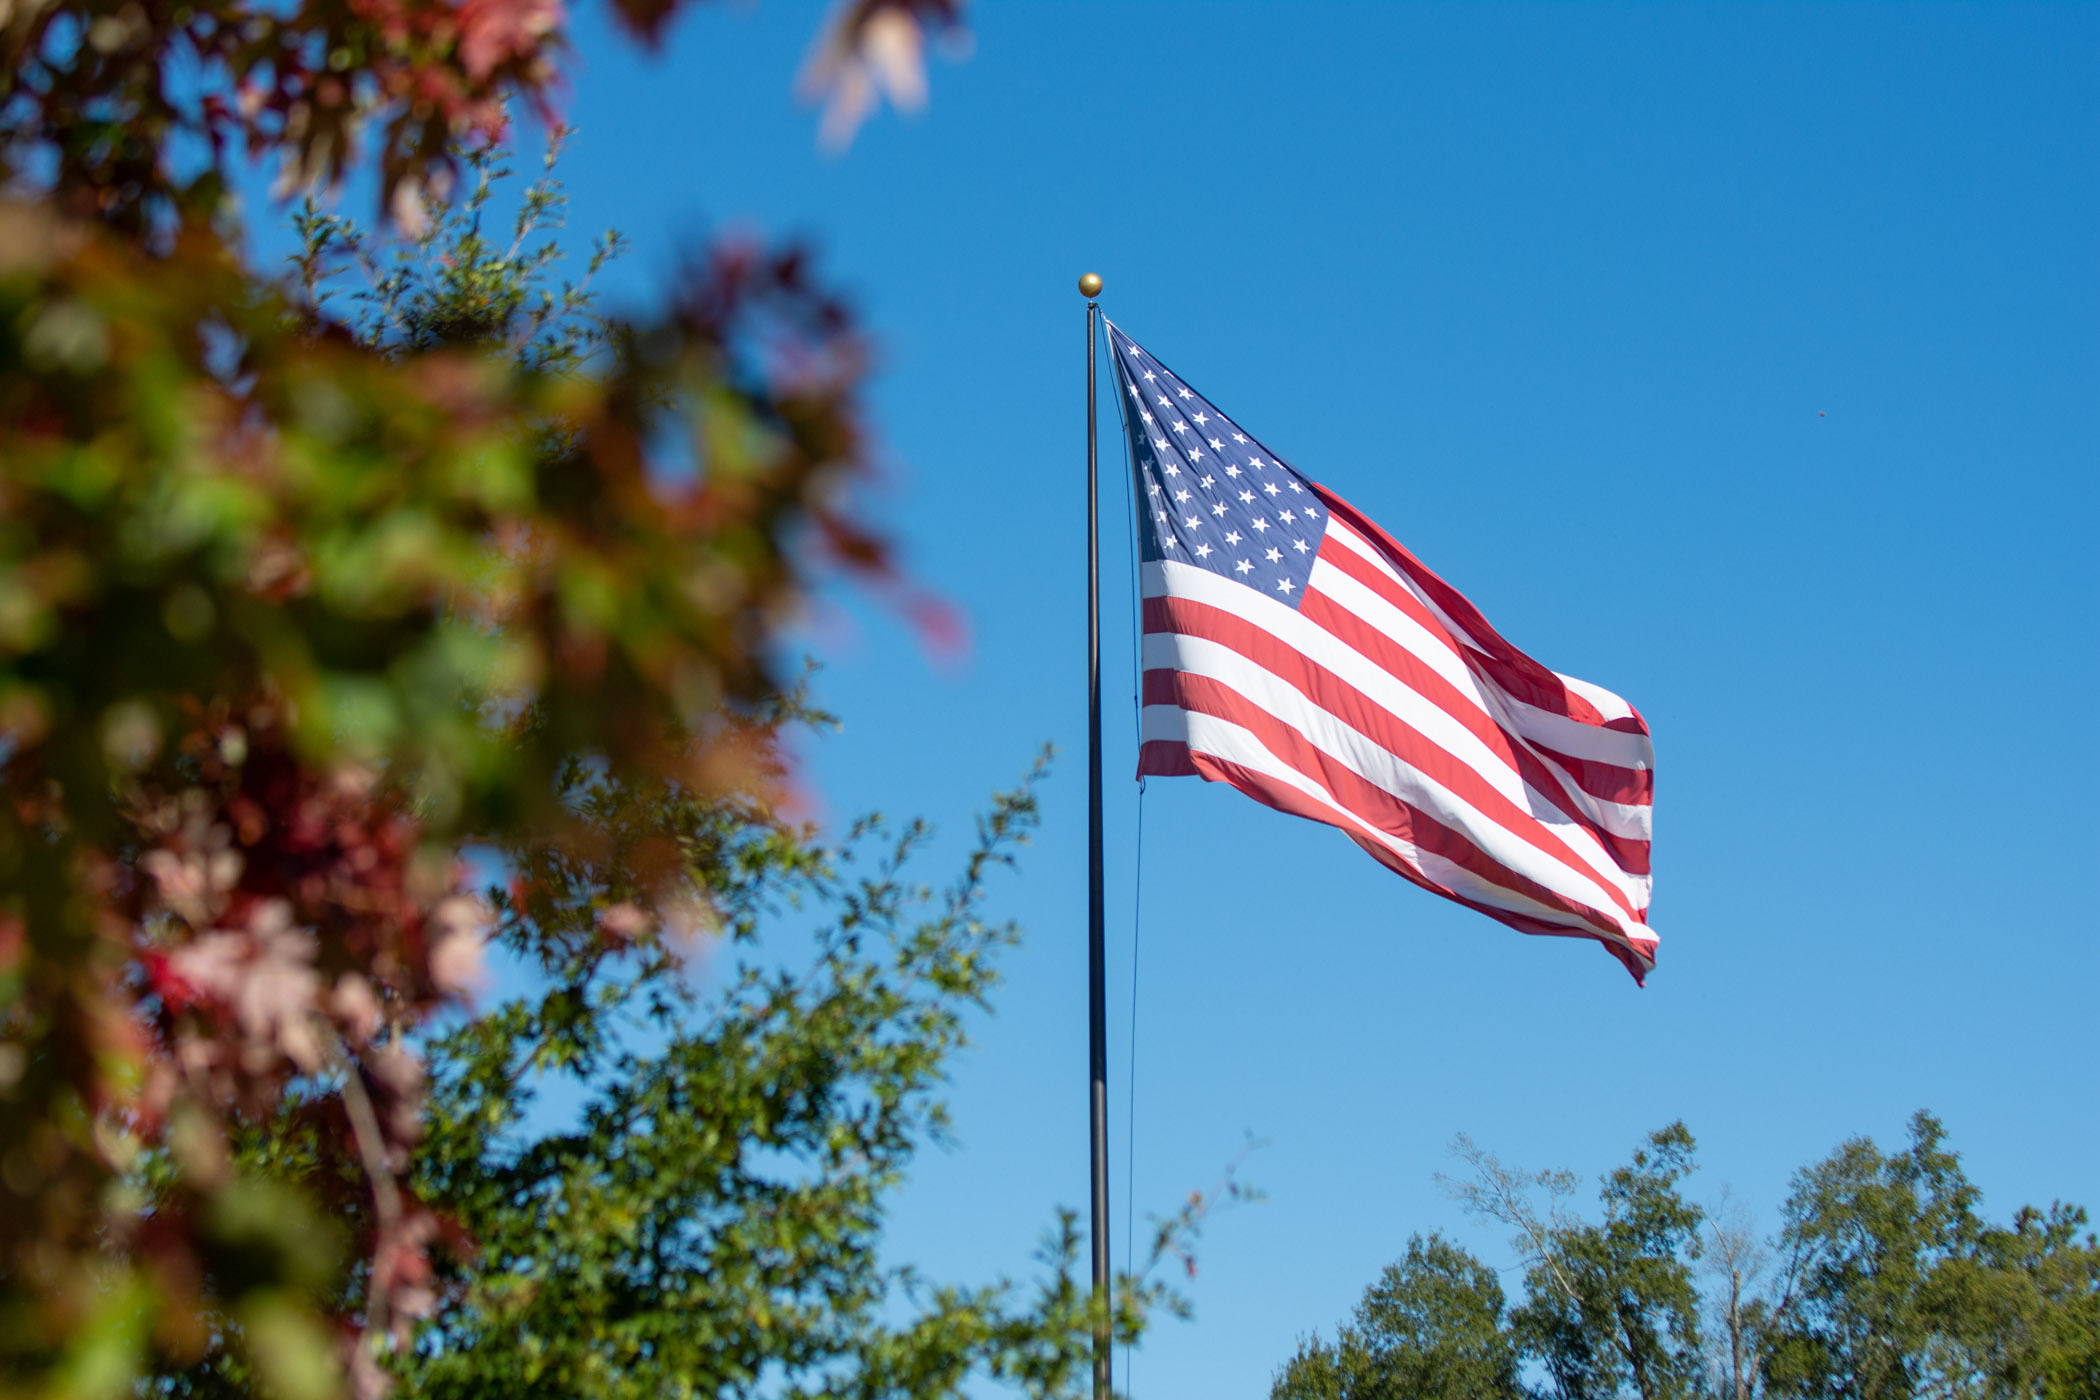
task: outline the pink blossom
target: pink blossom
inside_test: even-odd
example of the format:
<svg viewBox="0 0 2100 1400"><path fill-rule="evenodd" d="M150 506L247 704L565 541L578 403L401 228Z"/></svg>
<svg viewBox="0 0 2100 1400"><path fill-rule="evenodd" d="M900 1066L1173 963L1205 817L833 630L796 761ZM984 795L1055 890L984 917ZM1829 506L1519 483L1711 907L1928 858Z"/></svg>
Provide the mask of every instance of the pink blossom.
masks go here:
<svg viewBox="0 0 2100 1400"><path fill-rule="evenodd" d="M488 906L477 898L455 894L439 902L428 915L428 963L431 982L447 995L465 998L477 991L484 977L484 951L493 918Z"/></svg>
<svg viewBox="0 0 2100 1400"><path fill-rule="evenodd" d="M193 987L232 1012L250 1042L243 1059L255 1060L259 1051L272 1047L307 1072L319 1069L324 1057L312 1024L321 980L314 966L316 940L310 931L292 926L290 906L281 899L259 901L244 928L212 930L176 952L169 958L176 972Z"/></svg>
<svg viewBox="0 0 2100 1400"><path fill-rule="evenodd" d="M469 75L475 82L484 82L495 69L509 59L531 57L545 37L559 28L564 16L560 0L468 0L460 14L461 38L458 52Z"/></svg>

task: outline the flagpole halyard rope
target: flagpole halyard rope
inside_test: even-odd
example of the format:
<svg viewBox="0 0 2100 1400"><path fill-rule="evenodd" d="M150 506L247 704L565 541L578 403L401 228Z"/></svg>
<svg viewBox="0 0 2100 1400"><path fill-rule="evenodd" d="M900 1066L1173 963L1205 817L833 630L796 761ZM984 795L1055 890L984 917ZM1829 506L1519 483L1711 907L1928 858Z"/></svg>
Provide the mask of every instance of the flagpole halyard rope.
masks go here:
<svg viewBox="0 0 2100 1400"><path fill-rule="evenodd" d="M1129 1044L1127 1054L1126 1106L1125 1269L1126 1275L1134 1269L1133 1203L1136 1148L1135 1125L1135 1092L1137 1057L1139 958L1141 939L1142 880L1144 831L1144 784L1140 778L1136 815L1136 834L1134 860ZM1126 1343L1124 1370L1126 1393L1134 1395L1132 1347Z"/></svg>

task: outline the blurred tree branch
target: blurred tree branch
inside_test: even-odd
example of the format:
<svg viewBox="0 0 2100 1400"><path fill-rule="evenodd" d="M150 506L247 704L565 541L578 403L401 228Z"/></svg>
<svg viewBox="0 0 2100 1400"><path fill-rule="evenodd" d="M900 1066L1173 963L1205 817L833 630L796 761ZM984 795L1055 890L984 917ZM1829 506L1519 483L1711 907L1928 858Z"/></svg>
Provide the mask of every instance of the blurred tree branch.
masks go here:
<svg viewBox="0 0 2100 1400"><path fill-rule="evenodd" d="M437 1306L443 1261L477 1257L459 1218L423 1195L430 1036L468 1004L492 937L603 967L677 926L741 920L717 858L799 869L798 842L767 815L786 777L773 736L802 706L776 646L818 582L841 573L908 600L861 502L874 455L862 405L865 338L802 250L728 241L695 253L647 318L601 315L590 278L622 245L607 234L573 283L554 284L563 196L543 171L503 237L489 232L512 104L552 122L567 21L559 0L29 1L0 14L0 664L0 1391L38 1395L114 1395L150 1369L164 1385L322 1396L348 1380L374 1394ZM293 216L303 246L287 279L245 266L229 181L236 160L275 161L286 193L330 189L357 168L374 169L396 236L370 234L309 198ZM619 850L621 898L584 926L510 917L477 886L476 863L496 852L519 869L600 860ZM960 24L952 4L881 0L842 9L823 43L852 63L871 44L897 93L900 33ZM612 829L582 801L589 779L709 807L742 836ZM622 6L633 31L657 38L676 6ZM519 1026L536 1055L564 1053L563 1025Z"/></svg>

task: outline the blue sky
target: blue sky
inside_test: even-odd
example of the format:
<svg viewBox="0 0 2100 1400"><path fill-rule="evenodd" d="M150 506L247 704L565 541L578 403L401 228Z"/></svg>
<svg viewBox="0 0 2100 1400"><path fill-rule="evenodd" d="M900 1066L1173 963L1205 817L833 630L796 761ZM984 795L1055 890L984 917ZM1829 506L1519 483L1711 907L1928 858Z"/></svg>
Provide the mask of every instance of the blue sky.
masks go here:
<svg viewBox="0 0 2100 1400"><path fill-rule="evenodd" d="M1143 923L1135 950L1129 568L1115 424L1103 429L1116 1218L1131 1162L1138 1219L1209 1183L1249 1132L1268 1143L1244 1169L1269 1200L1217 1219L1203 1248L1192 1324L1167 1324L1135 1358L1140 1396L1260 1396L1301 1333L1331 1326L1413 1230L1447 1229L1503 1267L1507 1243L1460 1216L1433 1181L1458 1130L1517 1163L1599 1173L1679 1116L1702 1142L1701 1193L1731 1185L1769 1228L1792 1171L1856 1133L1893 1145L1916 1107L1942 1114L1995 1214L2058 1196L2100 1204L2095 720L2100 442L2100 6L1092 3L990 0L973 8L974 53L935 65L928 112L877 118L843 158L824 154L790 87L821 7L772 1L691 12L652 58L582 15L568 176L576 234L616 224L638 243L612 290L643 299L688 241L728 226L810 236L879 339L876 403L894 482L880 504L916 577L967 611L973 643L960 663L930 662L899 617L846 595L809 636L845 730L808 750L826 812L925 813L961 839L971 810L1048 739L1062 749L1040 840L999 900L1032 934L954 1086L959 1146L927 1157L898 1213L897 1248L938 1277L1021 1271L1054 1206L1086 1201L1082 270L1103 275L1108 314L1245 426L1386 526L1539 659L1627 695L1650 721L1658 748L1654 918L1662 965L1645 991L1594 946L1524 938L1403 884L1338 835L1190 779L1153 783L1144 799ZM1134 1045L1137 1132L1123 1132Z"/></svg>

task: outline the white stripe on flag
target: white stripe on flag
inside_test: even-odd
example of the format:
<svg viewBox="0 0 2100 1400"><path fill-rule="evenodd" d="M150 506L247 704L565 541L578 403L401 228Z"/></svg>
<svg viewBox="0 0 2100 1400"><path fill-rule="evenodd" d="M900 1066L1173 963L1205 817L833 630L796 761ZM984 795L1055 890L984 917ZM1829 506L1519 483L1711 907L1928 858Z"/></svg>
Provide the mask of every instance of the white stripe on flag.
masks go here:
<svg viewBox="0 0 2100 1400"><path fill-rule="evenodd" d="M1563 909L1486 880L1467 869L1365 821L1343 806L1324 786L1272 752L1251 731L1227 720L1166 705L1149 705L1141 710L1141 740L1181 742L1194 752L1210 754L1295 789L1333 814L1334 823L1353 833L1359 833L1397 853L1435 883L1480 904L1602 937L1618 936L1614 941L1639 943L1644 951L1652 949L1655 936L1642 924L1628 923L1606 909L1590 909L1591 919L1578 921Z"/></svg>
<svg viewBox="0 0 2100 1400"><path fill-rule="evenodd" d="M1566 812L1559 800L1528 785L1509 758L1492 748L1462 722L1333 633L1285 604L1194 566L1164 560L1143 566L1143 592L1146 597L1180 597L1214 606L1274 637L1280 644L1326 668L1417 731L1426 740L1578 849L1587 873L1623 891L1636 910L1648 906L1651 884L1647 876L1626 872L1591 832L1571 817L1589 817L1611 835L1647 839L1646 809L1604 803L1583 792L1565 775L1566 797L1578 811ZM1354 585L1348 576L1320 562L1314 565L1308 590L1325 593L1335 581ZM1169 634L1147 633L1145 669L1174 669L1177 662L1171 653L1154 654L1153 640ZM1462 671L1468 692L1477 698L1480 692L1470 673ZM1289 724L1291 711L1269 707L1271 713ZM1383 608L1391 607L1356 584L1362 595ZM1366 623L1381 630L1384 619L1374 614ZM1213 678L1232 685L1230 676L1212 670ZM1438 646L1446 659L1455 660L1448 648Z"/></svg>
<svg viewBox="0 0 2100 1400"><path fill-rule="evenodd" d="M1222 644L1184 635L1153 633L1144 638L1145 669L1175 670L1217 681L1272 718L1304 735L1309 743L1371 785L1415 807L1466 838L1489 859L1566 898L1591 907L1642 906L1647 890L1626 883L1632 878L1616 870L1595 839L1563 819L1548 828L1571 848L1567 858L1541 849L1370 736L1339 719L1286 680Z"/></svg>

